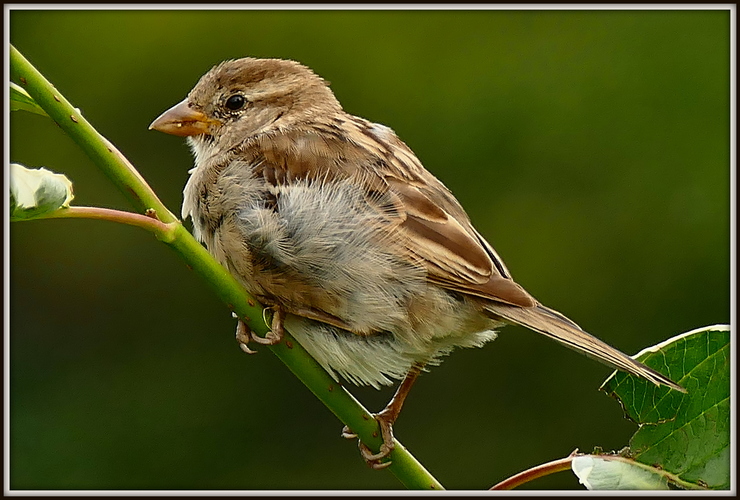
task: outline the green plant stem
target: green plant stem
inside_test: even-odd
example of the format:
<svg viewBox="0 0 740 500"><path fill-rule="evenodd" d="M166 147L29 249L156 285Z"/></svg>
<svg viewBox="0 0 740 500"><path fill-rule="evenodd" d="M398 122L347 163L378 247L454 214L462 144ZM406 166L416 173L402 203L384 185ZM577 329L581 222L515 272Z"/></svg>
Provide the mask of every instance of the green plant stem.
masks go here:
<svg viewBox="0 0 740 500"><path fill-rule="evenodd" d="M257 301L248 295L244 289L227 270L215 261L164 205L133 166L110 142L97 132L63 96L11 44L10 51L10 76L19 83L45 112L68 134L129 198L142 212L156 215L156 219L148 216L97 208L80 207L58 210L51 218L67 217L104 219L138 226L150 231L176 251L188 265L207 282L218 296L257 334L263 335L270 330L263 320L263 309ZM287 334L284 341L270 348L306 386L346 425L350 427L371 450L377 451L381 443L378 424L371 415L348 391L329 376L293 337ZM392 463L388 468L408 489L443 489L441 484L397 441L391 456Z"/></svg>

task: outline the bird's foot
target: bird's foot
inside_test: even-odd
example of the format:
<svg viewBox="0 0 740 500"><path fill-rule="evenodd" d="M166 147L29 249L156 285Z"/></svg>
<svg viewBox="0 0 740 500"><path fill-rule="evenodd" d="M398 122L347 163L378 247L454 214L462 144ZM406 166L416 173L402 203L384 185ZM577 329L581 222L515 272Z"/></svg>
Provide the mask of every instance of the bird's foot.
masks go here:
<svg viewBox="0 0 740 500"><path fill-rule="evenodd" d="M284 334L284 328L283 326L284 314L281 308L275 307L271 325L271 329L263 338L257 335L239 318L235 336L240 348L246 353L254 355L257 351L253 350L249 347L249 343L253 341L262 345L274 345L282 341Z"/></svg>
<svg viewBox="0 0 740 500"><path fill-rule="evenodd" d="M374 419L378 422L383 442L379 450L376 454L358 439L358 445L362 457L370 467L377 470L385 468L391 465L391 461L386 459L390 456L395 446L392 427L398 417L404 402L412 385L418 377L423 367L422 363L416 363L411 367L391 400L381 412L373 415ZM345 426L342 432L342 437L350 439L358 437L349 427Z"/></svg>
<svg viewBox="0 0 740 500"><path fill-rule="evenodd" d="M374 452L366 445L362 441L358 439L358 446L360 454L368 466L376 470L384 469L393 463L389 460L385 460L391 453L395 447L392 429L392 420L383 412L372 415L379 425L383 441L378 452ZM353 439L359 437L349 427L345 426L342 431L342 437L349 439Z"/></svg>
<svg viewBox="0 0 740 500"><path fill-rule="evenodd" d="M263 338L250 331L250 336L252 340L259 344L266 345L274 345L280 343L284 336L284 316L285 314L282 308L278 306L273 306L274 311L271 323L271 330Z"/></svg>

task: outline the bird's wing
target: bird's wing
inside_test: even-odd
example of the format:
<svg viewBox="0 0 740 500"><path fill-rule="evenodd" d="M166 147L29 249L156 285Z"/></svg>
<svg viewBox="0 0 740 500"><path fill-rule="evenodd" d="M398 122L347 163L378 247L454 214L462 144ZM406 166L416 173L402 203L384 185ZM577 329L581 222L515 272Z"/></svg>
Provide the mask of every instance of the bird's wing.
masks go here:
<svg viewBox="0 0 740 500"><path fill-rule="evenodd" d="M387 225L385 230L395 232L390 236L393 241L403 241L410 256L426 267L428 274L428 279L444 288L515 306L530 307L538 303L523 288L512 280L504 264L493 249L472 226L466 213L448 189L423 167L412 151L389 128L358 119L352 123L361 132L353 136L358 147L369 152L371 157L382 160L372 162L373 168L363 172L362 180L378 176L394 200L396 209L401 214L396 224ZM375 181L373 189L378 189Z"/></svg>
<svg viewBox="0 0 740 500"><path fill-rule="evenodd" d="M393 229L401 233L410 254L421 260L428 270L429 279L445 288L488 299L485 310L494 317L525 326L608 365L643 377L656 384L663 384L685 393L682 387L663 375L626 355L589 334L565 316L540 304L521 287L512 280L504 264L493 249L472 226L463 209L446 187L422 167L408 147L393 135L391 139L396 141L389 151L383 174L389 190L396 198L405 216Z"/></svg>
<svg viewBox="0 0 740 500"><path fill-rule="evenodd" d="M389 188L400 200L405 210L405 220L397 226L396 230L402 232L409 252L423 262L427 269L429 279L445 288L516 306L529 307L535 305L535 300L519 285L512 280L499 257L472 226L464 213L455 214L456 210L450 210L449 206L457 203L443 186L415 185L397 178L387 177ZM437 192L429 193L435 187ZM441 198L446 203L438 203Z"/></svg>
<svg viewBox="0 0 740 500"><path fill-rule="evenodd" d="M386 220L385 224L379 226L379 235L393 245L403 245L408 256L427 270L429 280L444 288L515 306L530 307L537 303L523 288L512 280L504 264L492 248L473 228L464 210L446 187L423 167L412 151L388 128L351 115L343 114L306 129L284 130L255 139L262 158L253 169L255 173L274 185L305 179L327 182L341 178L350 178L365 191L368 204L378 210L378 220Z"/></svg>

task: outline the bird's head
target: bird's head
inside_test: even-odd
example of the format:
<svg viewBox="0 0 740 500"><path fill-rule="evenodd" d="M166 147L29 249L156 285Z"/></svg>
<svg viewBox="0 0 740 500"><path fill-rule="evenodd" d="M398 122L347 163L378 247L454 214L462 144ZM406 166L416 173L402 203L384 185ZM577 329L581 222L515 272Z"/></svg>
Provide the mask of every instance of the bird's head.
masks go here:
<svg viewBox="0 0 740 500"><path fill-rule="evenodd" d="M218 151L225 151L261 133L288 128L293 124L309 122L316 118L341 111L341 107L325 81L306 66L292 60L243 58L223 62L213 68L201 78L185 99L160 115L148 128L174 135L188 137L192 147L196 150L208 149Z"/></svg>

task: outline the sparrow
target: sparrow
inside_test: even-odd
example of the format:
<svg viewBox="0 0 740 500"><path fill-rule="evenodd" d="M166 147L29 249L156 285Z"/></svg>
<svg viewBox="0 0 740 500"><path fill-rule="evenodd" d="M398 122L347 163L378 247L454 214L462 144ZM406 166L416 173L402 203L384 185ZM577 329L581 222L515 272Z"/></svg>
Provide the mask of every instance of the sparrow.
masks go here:
<svg viewBox="0 0 740 500"><path fill-rule="evenodd" d="M219 63L203 76L183 101L166 111L151 124L151 129L186 138L195 158L185 189L181 217L192 219L194 234L215 258L259 301L274 312L269 335L259 338L240 321L236 337L248 353L247 343L273 344L279 342L286 328L334 379L377 388L403 380L391 402L377 415L384 441L378 454L359 444L364 459L375 468L385 467L393 445L392 428L409 390L422 370L438 363L456 347L479 347L497 337L495 330L508 323L522 325L605 364L683 392L683 387L591 335L560 313L541 304L514 280L498 254L475 228L455 196L423 166L411 149L388 127L345 112L325 80L297 61L248 57ZM356 437L346 427L343 436Z"/></svg>

